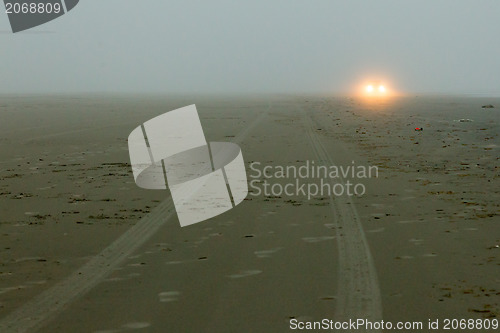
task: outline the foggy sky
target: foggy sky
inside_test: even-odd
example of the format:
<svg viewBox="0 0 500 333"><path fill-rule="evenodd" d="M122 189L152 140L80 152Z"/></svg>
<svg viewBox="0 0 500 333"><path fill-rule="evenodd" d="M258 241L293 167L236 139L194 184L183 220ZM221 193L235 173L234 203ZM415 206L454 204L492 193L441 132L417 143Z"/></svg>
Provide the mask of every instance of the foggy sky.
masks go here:
<svg viewBox="0 0 500 333"><path fill-rule="evenodd" d="M81 0L78 6L60 18L26 32L12 34L3 6L0 15L0 93L148 92L153 93L203 93L342 92L366 78L388 80L396 89L413 93L500 93L500 1L423 1L410 1L256 0L246 1L226 0L177 1L165 0Z"/></svg>

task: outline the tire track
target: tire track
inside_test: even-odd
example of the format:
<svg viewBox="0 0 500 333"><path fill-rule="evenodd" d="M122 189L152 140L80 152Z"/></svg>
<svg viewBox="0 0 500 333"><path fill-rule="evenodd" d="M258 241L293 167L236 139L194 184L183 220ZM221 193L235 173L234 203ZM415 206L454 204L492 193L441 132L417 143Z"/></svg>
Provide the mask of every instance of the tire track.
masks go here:
<svg viewBox="0 0 500 333"><path fill-rule="evenodd" d="M339 275L335 319L344 321L351 319L367 319L373 321L378 321L382 319L382 305L376 270L359 216L351 197L347 196L338 196L334 198L332 194L329 198L332 211L335 217L334 221L339 254ZM321 140L314 130L314 122L309 114L296 104L297 109L302 112L307 135L319 163L327 166L336 165L329 155ZM343 178L329 180L332 186L337 183L344 183Z"/></svg>
<svg viewBox="0 0 500 333"><path fill-rule="evenodd" d="M129 256L152 237L175 213L173 202L170 195L165 200L96 256L69 276L52 287L44 291L0 320L0 332L25 332L29 330L35 330L54 317L66 307L104 280L111 273ZM268 109L264 111L257 117L232 140L238 144L262 121L267 117L267 112L272 108L269 104Z"/></svg>
<svg viewBox="0 0 500 333"><path fill-rule="evenodd" d="M45 321L53 317L65 307L90 290L110 274L128 257L155 233L175 212L172 201L168 198L110 245L84 265L65 279L32 299L16 310L5 317L0 322L0 332L24 332L38 327Z"/></svg>

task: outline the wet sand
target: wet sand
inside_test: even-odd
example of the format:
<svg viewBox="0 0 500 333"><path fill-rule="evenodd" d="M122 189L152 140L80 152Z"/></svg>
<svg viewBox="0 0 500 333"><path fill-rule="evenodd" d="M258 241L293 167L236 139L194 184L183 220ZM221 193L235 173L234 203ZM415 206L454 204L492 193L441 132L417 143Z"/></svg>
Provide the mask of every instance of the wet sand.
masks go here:
<svg viewBox="0 0 500 333"><path fill-rule="evenodd" d="M407 97L390 100L363 100L344 97L284 96L214 98L203 97L105 96L62 97L36 96L5 96L0 99L0 223L2 242L0 252L0 323L1 331L80 332L113 332L138 329L155 332L244 331L279 332L289 330L290 318L305 321L327 319L338 320L365 318L395 322L451 318L499 318L498 264L500 209L499 179L500 99L481 97ZM318 195L313 197L250 193L244 202L229 212L193 226L180 228L168 191L146 191L135 186L129 164L127 138L132 128L157 115L195 102L208 141L232 141L241 145L250 181L254 162L269 166L302 166L307 161L328 165L370 165L379 167L379 178L356 180L366 185L366 194L357 197ZM275 183L285 185L291 179L270 179ZM492 104L497 108L481 109L484 104Z"/></svg>

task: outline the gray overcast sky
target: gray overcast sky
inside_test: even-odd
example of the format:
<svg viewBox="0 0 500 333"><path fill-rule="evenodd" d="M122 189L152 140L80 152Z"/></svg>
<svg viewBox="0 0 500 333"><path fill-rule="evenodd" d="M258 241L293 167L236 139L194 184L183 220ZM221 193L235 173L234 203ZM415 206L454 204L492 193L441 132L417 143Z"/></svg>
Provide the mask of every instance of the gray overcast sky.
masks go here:
<svg viewBox="0 0 500 333"><path fill-rule="evenodd" d="M405 1L261 0L241 1L133 0L81 0L78 6L60 18L24 33L12 34L5 11L0 12L0 93L63 92L184 92L189 93L270 92L311 92L342 91L364 78L380 78L389 81L398 89L410 92L463 93L500 93L500 0Z"/></svg>

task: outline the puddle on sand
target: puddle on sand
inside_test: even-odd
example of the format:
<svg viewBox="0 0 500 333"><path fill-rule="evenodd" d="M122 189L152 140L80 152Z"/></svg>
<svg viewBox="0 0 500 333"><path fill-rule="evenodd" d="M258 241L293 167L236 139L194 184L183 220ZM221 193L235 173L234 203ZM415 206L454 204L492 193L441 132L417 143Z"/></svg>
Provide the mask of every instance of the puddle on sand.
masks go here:
<svg viewBox="0 0 500 333"><path fill-rule="evenodd" d="M147 322L131 322L133 323L129 323L122 325L123 328L128 329L140 329L145 328L151 326L151 324Z"/></svg>
<svg viewBox="0 0 500 333"><path fill-rule="evenodd" d="M246 277L259 274L263 272L260 270L247 270L243 271L239 272L241 273L229 275L228 277L233 279Z"/></svg>
<svg viewBox="0 0 500 333"><path fill-rule="evenodd" d="M315 243L324 241L331 240L335 239L335 236L321 236L319 237L303 237L302 240L308 243Z"/></svg>
<svg viewBox="0 0 500 333"><path fill-rule="evenodd" d="M274 253L275 253L283 248L272 248L274 249L266 250L254 251L254 254L258 257L260 258L269 257Z"/></svg>
<svg viewBox="0 0 500 333"><path fill-rule="evenodd" d="M167 291L165 292L160 292L158 295L160 303L161 302L172 302L177 301L179 296L180 296L180 292L176 291Z"/></svg>

